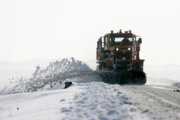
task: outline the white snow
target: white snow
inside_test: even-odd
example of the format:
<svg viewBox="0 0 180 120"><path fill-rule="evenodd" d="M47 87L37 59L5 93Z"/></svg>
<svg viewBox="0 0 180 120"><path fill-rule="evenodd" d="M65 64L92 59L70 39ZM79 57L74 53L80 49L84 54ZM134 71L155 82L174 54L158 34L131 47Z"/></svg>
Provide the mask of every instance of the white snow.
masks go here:
<svg viewBox="0 0 180 120"><path fill-rule="evenodd" d="M162 86L158 86L152 85L150 87L159 89L168 90L175 90L171 88L169 88L166 86L167 87Z"/></svg>
<svg viewBox="0 0 180 120"><path fill-rule="evenodd" d="M155 85L168 86L172 86L176 81L171 80L166 78L159 78L147 77L147 80L146 85L153 85L157 86Z"/></svg>
<svg viewBox="0 0 180 120"><path fill-rule="evenodd" d="M39 62L42 66L43 60L42 63L40 61L33 63L35 62L23 63L10 63L2 63L0 62L1 69L0 70L0 94L13 93L21 92L34 91L34 89L32 89L32 86L39 89L39 87L43 89L44 91L44 86L48 87L47 86L50 82L54 85L56 85L56 83L60 83L61 84L64 80L68 79L73 79L78 76L83 76L84 78L85 74L84 75L85 71L87 75L92 76L88 74L92 74L92 69L86 64L73 58L64 58L64 59L53 61L55 62L50 62L48 66L47 61L46 62L47 67L43 66L44 67L41 66L35 71L33 75L32 74L35 67ZM153 78L151 77L155 74L149 74L149 71L147 71L147 76L148 76L146 85L160 85L171 86L177 82L177 81L171 79L172 74L171 76L170 74L167 78L161 78L166 76L159 75L160 78ZM95 61L91 60L92 61L86 61L94 70L96 65ZM176 71L180 70L178 66L174 67L166 67L165 71L169 68L175 69ZM149 70L153 72L154 68L149 69L149 67L145 66L146 70L144 71ZM68 76L71 76L71 78L68 78ZM154 72L157 73L161 73L159 72ZM12 84L7 84L10 83Z"/></svg>
<svg viewBox="0 0 180 120"><path fill-rule="evenodd" d="M153 114L142 105L136 105L142 103L133 100L131 96L139 97L134 93L136 92L126 93L127 89L118 89L121 87L118 85L112 85L106 84L102 82L96 82L101 80L100 79L96 72L92 71L87 65L80 61L78 61L73 58L63 59L59 61L51 62L47 67L43 69L38 66L32 77L27 81L22 79L13 86L5 88L0 92L3 94L8 94L10 95L0 95L0 120L148 120L149 118L146 113ZM167 89L167 87L159 86L154 85L169 85L173 83L167 79L162 79L148 78L147 87L155 89ZM176 104L172 102L157 96L154 94L148 93L148 96L154 97L159 100L175 106ZM69 80L73 82L73 86L67 89L63 89L62 83ZM132 90L136 88L133 86L128 88ZM37 91L35 92L28 92L30 91ZM143 102L147 100L142 99ZM15 94L9 94L10 93L17 93Z"/></svg>
<svg viewBox="0 0 180 120"><path fill-rule="evenodd" d="M61 108L70 106L70 100L71 102L75 94L77 94L82 91L82 86L72 86L71 88L67 89L62 89L62 87L56 90L51 90L40 92L21 93L17 94L6 95L0 96L0 120L59 120L64 117Z"/></svg>
<svg viewBox="0 0 180 120"><path fill-rule="evenodd" d="M57 89L44 91L39 92L21 93L8 95L4 95L0 96L0 120L113 120L147 120L146 116L141 114L142 111L139 110L135 107L135 103L129 102L129 98L124 94L119 91L115 91L107 84L100 82L90 82L88 83L76 83L71 87L67 89L62 89L62 85Z"/></svg>
<svg viewBox="0 0 180 120"><path fill-rule="evenodd" d="M86 78L86 76L92 76L93 72L89 67L89 66L82 62L73 58L65 58L58 61L52 62L50 62L48 66L44 68L42 68L39 66L36 67L36 69L30 78L25 78L21 77L16 79L18 80L12 80L15 82L13 82L9 85L5 86L0 92L0 94L18 93L25 92L39 91L40 90L48 89L48 85L49 87L49 88L63 83L64 81L70 79L72 82L72 80L76 80L77 77L78 79L78 81L82 80L85 82L89 81ZM79 79L80 77L84 79Z"/></svg>
<svg viewBox="0 0 180 120"><path fill-rule="evenodd" d="M157 95L146 91L146 93L153 97L154 97L159 100L166 103L173 105L175 107L179 107L180 109L180 105L168 100L163 98L163 97Z"/></svg>

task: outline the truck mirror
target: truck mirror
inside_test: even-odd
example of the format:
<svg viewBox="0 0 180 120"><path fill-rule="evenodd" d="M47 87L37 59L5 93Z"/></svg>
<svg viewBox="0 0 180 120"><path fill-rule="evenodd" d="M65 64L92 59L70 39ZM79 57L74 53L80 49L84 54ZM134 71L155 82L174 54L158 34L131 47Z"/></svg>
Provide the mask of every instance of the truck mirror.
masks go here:
<svg viewBox="0 0 180 120"><path fill-rule="evenodd" d="M142 43L142 39L140 37L138 40L138 43Z"/></svg>

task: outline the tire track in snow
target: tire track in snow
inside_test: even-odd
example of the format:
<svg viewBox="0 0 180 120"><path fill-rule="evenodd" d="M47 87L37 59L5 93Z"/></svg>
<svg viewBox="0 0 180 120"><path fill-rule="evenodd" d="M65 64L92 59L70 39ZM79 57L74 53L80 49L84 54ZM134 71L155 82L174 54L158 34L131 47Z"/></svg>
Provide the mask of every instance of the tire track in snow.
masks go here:
<svg viewBox="0 0 180 120"><path fill-rule="evenodd" d="M83 84L86 86L86 91L81 93L81 94L76 95L73 100L74 100L73 104L69 107L65 107L61 109L61 112L65 114L66 117L62 120L70 120L68 119L75 120L85 120L83 119L90 120L147 120L148 118L140 111L134 107L135 103L130 102L128 97L126 96L121 92L119 92L113 89L112 86L101 82L90 82L92 83L87 83ZM143 111L144 113L148 111Z"/></svg>

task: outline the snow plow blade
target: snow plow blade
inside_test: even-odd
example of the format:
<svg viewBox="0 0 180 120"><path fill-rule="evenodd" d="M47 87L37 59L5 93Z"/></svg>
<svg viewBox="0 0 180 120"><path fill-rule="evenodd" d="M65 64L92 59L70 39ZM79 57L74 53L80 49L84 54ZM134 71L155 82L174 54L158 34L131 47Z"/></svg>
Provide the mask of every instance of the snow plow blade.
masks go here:
<svg viewBox="0 0 180 120"><path fill-rule="evenodd" d="M140 85L144 85L146 82L146 74L144 72L140 71L128 71L126 72L100 72L99 74L102 79L103 82L111 84L119 84L123 85L128 84Z"/></svg>

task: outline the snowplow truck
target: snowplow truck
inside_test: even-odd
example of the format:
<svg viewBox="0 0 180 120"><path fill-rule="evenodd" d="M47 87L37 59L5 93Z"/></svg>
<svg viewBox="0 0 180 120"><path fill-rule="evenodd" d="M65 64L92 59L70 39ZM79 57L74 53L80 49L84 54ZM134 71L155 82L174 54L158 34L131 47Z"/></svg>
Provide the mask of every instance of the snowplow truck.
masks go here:
<svg viewBox="0 0 180 120"><path fill-rule="evenodd" d="M97 70L101 77L104 82L119 84L145 84L146 82L146 75L143 71L143 66L144 60L140 58L139 51L140 53L140 44L142 43L142 39L138 36L132 33L131 30L130 30L123 33L121 29L119 32L115 33L112 30L110 33L106 34L102 37L99 38L97 42L96 56L98 67L97 65Z"/></svg>

